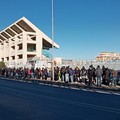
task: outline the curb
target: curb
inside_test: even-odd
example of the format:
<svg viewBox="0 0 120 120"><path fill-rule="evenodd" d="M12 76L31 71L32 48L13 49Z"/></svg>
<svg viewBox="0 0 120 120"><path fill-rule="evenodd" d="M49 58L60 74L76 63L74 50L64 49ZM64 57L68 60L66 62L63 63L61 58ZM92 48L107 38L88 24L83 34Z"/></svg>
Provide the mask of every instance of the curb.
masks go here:
<svg viewBox="0 0 120 120"><path fill-rule="evenodd" d="M81 88L85 89L94 90L92 89L97 90L111 91L117 92L120 92L120 88L114 87L115 88L111 87L108 87L110 88L103 86L100 87L96 86L89 86L78 83L72 83L74 84L70 83L66 83L58 81L54 81L40 80L25 80L28 81L32 81L34 83L39 83L51 85L56 85L60 87L62 86L65 87L72 88L76 88L81 89Z"/></svg>
<svg viewBox="0 0 120 120"><path fill-rule="evenodd" d="M109 92L107 91L116 92L120 92L120 87L118 88L116 87L112 88L114 87L104 86L100 86L102 87L96 86L89 86L78 83L67 83L59 81L53 81L47 80L33 79L24 79L26 80L18 79L11 79L3 77L0 76L0 78L8 80L18 81L21 82L19 81L31 82L37 84L41 83L47 85L55 85L59 87L75 88L80 89L95 90L101 90L105 91Z"/></svg>

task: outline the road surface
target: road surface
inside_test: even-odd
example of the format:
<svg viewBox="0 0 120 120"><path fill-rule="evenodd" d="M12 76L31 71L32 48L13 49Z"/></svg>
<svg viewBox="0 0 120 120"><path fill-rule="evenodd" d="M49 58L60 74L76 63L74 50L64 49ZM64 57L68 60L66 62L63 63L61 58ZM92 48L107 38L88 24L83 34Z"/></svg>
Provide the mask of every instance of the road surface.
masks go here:
<svg viewBox="0 0 120 120"><path fill-rule="evenodd" d="M93 92L89 91L77 90L63 88L44 85L43 85L32 83L15 81L11 80L7 80L0 78L0 120L120 120L120 95L108 94Z"/></svg>

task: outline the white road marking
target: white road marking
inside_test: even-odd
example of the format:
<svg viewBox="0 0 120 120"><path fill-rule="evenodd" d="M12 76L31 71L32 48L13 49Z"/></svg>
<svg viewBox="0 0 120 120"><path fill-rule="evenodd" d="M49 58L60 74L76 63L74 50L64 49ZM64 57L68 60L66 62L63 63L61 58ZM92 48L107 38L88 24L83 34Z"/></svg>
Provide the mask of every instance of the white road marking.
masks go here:
<svg viewBox="0 0 120 120"><path fill-rule="evenodd" d="M66 86L62 86L50 84L44 83L39 83L40 85L44 85L56 87L64 88L68 89L79 90L86 91L99 93L103 94L107 94L120 95L120 92L115 92L111 90L112 91L108 91L95 89L79 88L71 87ZM32 83L32 81L16 80L18 79L10 79L14 81L23 82ZM1 79L5 79L7 78L3 78Z"/></svg>

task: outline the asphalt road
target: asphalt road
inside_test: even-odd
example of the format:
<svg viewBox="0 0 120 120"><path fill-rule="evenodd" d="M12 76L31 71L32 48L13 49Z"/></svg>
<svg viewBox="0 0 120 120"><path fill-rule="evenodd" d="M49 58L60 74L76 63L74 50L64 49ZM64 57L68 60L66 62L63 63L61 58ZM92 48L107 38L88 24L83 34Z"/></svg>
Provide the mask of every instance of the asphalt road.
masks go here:
<svg viewBox="0 0 120 120"><path fill-rule="evenodd" d="M120 120L120 96L118 95L111 94L107 94L92 92L79 90L75 90L63 88L49 86L31 83L21 82L10 80L5 80L0 78L0 120Z"/></svg>

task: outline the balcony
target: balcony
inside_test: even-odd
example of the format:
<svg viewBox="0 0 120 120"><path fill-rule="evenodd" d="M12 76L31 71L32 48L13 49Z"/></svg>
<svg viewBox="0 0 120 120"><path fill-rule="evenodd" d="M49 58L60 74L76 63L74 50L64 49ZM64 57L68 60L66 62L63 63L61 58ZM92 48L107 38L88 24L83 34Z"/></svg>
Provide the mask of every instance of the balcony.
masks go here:
<svg viewBox="0 0 120 120"><path fill-rule="evenodd" d="M15 55L15 50L13 52L12 50L10 54L12 55L10 56Z"/></svg>
<svg viewBox="0 0 120 120"><path fill-rule="evenodd" d="M17 59L18 64L19 63L23 63L23 59L21 58L22 59Z"/></svg>
<svg viewBox="0 0 120 120"><path fill-rule="evenodd" d="M9 50L6 50L5 56L9 56Z"/></svg>
<svg viewBox="0 0 120 120"><path fill-rule="evenodd" d="M11 60L10 63L11 65L15 65L15 60Z"/></svg>
<svg viewBox="0 0 120 120"><path fill-rule="evenodd" d="M31 48L27 48L27 52L36 52L36 49Z"/></svg>
<svg viewBox="0 0 120 120"><path fill-rule="evenodd" d="M27 52L36 52L36 44L29 44L28 42L27 47Z"/></svg>
<svg viewBox="0 0 120 120"><path fill-rule="evenodd" d="M23 39L19 39L17 42L17 44L19 44L23 42Z"/></svg>
<svg viewBox="0 0 120 120"><path fill-rule="evenodd" d="M33 61L33 57L29 58L27 58L27 62L32 61Z"/></svg>
<svg viewBox="0 0 120 120"><path fill-rule="evenodd" d="M15 45L15 41L13 41L12 43L11 41L11 46L14 46Z"/></svg>
<svg viewBox="0 0 120 120"><path fill-rule="evenodd" d="M23 50L19 50L18 49L17 54L23 54Z"/></svg>
<svg viewBox="0 0 120 120"><path fill-rule="evenodd" d="M42 50L42 54L46 57L52 59L52 54L51 54L46 50Z"/></svg>

